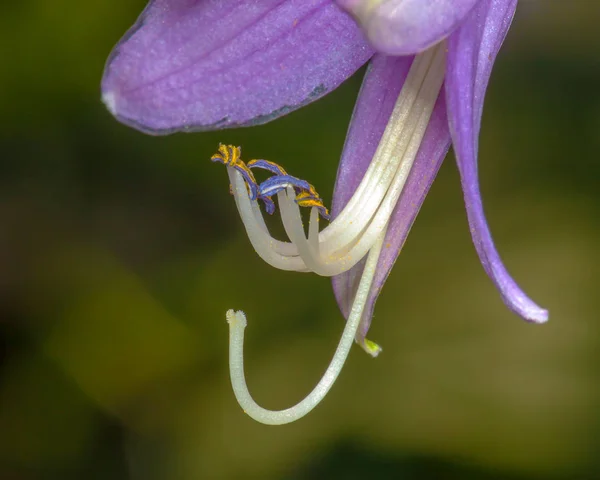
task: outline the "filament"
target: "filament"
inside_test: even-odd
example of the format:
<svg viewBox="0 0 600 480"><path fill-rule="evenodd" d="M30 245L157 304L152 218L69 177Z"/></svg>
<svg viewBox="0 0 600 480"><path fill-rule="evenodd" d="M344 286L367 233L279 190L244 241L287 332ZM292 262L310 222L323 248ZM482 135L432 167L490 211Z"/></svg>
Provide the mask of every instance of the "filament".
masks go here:
<svg viewBox="0 0 600 480"><path fill-rule="evenodd" d="M283 242L272 237L265 223L256 199L251 199L242 174L232 167L227 167L239 211L252 245L260 256L269 264L282 270L309 271L325 276L334 276L349 270L365 256L388 223L410 173L426 130L443 82L445 67L445 50L443 44L416 56L373 159L355 193L340 214L322 232L318 230L318 212L312 207L307 238L305 234L294 186L280 187L277 195L282 221L290 242Z"/></svg>

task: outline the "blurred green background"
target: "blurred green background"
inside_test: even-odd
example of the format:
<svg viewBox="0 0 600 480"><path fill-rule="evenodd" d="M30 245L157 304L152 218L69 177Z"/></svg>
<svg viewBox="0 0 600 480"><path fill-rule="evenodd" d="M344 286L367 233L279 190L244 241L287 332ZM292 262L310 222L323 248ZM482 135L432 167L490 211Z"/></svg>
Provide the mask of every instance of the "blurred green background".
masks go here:
<svg viewBox="0 0 600 480"><path fill-rule="evenodd" d="M213 133L149 137L120 125L109 115L99 100L99 83L107 54L144 6L144 0L20 0L0 5L0 157L0 480L61 479L315 479L336 478L549 479L600 478L599 310L600 116L600 4L594 0L523 0L491 81L482 134L480 173L487 214L498 246L510 271L531 296L552 311L549 324L532 327L514 316L504 306L479 263L469 236L456 167L448 157L377 305L371 337L383 345L384 353L375 361L355 347L340 378L325 402L305 419L285 427L265 427L244 416L233 397L228 378L226 309L243 308L250 319L246 345L248 382L257 402L271 408L285 408L309 392L330 359L343 325L327 278L272 270L257 257L245 236L230 194L224 169L208 161L220 141L242 145L247 158L268 157L315 184L329 205L338 161L360 80L360 74L325 99L266 126Z"/></svg>

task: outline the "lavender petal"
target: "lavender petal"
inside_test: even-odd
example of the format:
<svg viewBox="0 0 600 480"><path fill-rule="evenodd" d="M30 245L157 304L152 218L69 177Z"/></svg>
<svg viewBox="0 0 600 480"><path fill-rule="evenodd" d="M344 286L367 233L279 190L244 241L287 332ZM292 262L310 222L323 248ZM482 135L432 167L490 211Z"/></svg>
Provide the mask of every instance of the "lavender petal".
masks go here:
<svg viewBox="0 0 600 480"><path fill-rule="evenodd" d="M317 99L335 88L369 59L372 51L355 22L330 0L217 0L152 0L134 25L114 49L107 63L102 83L103 99L110 111L123 123L151 134L167 134L175 131L208 130L265 123Z"/></svg>
<svg viewBox="0 0 600 480"><path fill-rule="evenodd" d="M479 135L484 97L495 58L501 46L512 20L518 0L482 0L469 16L461 27L449 38L446 89L450 127L462 183L468 219L474 243L483 267L498 289L503 300L510 309L528 321L539 323L547 321L548 312L536 304L525 294L511 277L504 266L494 245L484 214L478 180L477 157Z"/></svg>

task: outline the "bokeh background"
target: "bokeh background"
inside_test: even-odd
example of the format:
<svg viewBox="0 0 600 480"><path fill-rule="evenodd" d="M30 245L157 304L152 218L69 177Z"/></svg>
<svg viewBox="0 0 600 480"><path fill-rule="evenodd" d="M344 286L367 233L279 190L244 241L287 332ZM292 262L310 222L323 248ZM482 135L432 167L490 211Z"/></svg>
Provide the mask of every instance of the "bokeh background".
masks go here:
<svg viewBox="0 0 600 480"><path fill-rule="evenodd" d="M321 479L330 478L553 479L600 478L599 344L600 226L600 35L600 4L594 0L523 0L490 84L482 131L480 174L488 218L507 267L530 295L552 311L549 324L532 327L514 316L504 306L479 263L470 239L456 168L450 155L441 171L377 305L371 337L383 345L384 353L375 361L355 347L338 382L323 404L302 421L283 427L265 427L244 416L233 397L228 378L226 309L243 308L249 317L246 346L248 383L258 402L272 408L288 407L312 388L330 359L343 325L327 278L277 271L264 264L251 249L231 198L224 169L208 161L220 141L242 145L247 156L273 159L315 184L329 204L337 165L362 71L327 98L266 126L221 132L152 138L117 124L99 101L99 83L107 54L143 8L144 0L22 0L0 4L0 480L61 479Z"/></svg>

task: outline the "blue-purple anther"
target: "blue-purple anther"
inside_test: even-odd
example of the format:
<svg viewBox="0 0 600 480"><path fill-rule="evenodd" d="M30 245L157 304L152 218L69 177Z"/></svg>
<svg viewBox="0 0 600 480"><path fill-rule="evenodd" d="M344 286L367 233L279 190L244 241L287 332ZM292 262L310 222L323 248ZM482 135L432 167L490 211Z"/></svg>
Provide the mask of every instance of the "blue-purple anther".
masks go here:
<svg viewBox="0 0 600 480"><path fill-rule="evenodd" d="M271 197L291 186L296 193L296 203L301 206L306 207L316 207L320 215L326 220L330 220L329 212L319 195L313 186L306 181L290 175L279 165L271 161L260 159L256 159L248 162L249 169L258 168L265 170L274 174L274 176L269 178L260 184L259 189L261 197Z"/></svg>
<svg viewBox="0 0 600 480"><path fill-rule="evenodd" d="M233 168L241 174L250 192L250 196L251 200L256 200L259 195L259 187L253 173L241 159L241 147L237 147L230 145L219 144L218 152L211 157L211 161L221 163L228 167Z"/></svg>
<svg viewBox="0 0 600 480"><path fill-rule="evenodd" d="M268 160L262 159L253 159L248 162L248 167L252 169L253 168L257 168L265 170L275 175L280 176L284 176L288 173L279 165L274 162Z"/></svg>
<svg viewBox="0 0 600 480"><path fill-rule="evenodd" d="M342 368L353 339L374 357L382 348L366 339L377 298L449 148L453 144L461 179L469 226L480 261L509 309L529 322L544 323L549 315L525 294L507 272L494 245L483 211L477 171L478 141L484 98L493 65L515 13L518 0L219 0L153 0L110 55L102 82L103 101L121 122L150 134L222 129L266 123L326 95L368 61L368 67L347 134L334 190L331 222L321 229L318 219L328 213L313 186L266 160L241 161L239 149L226 147L212 158L226 165L238 210L253 248L270 265L286 271L312 272L333 278L334 293L347 322L338 348L324 377L302 403L282 411L267 411L255 403L246 387L243 369L243 335L246 319L242 312L227 312L230 329L230 362L232 382L237 399L249 416L268 424L288 423L306 414L324 397ZM272 238L257 201L263 200L268 214L275 210L272 196L276 195L288 241ZM310 207L310 221L305 232L299 207ZM260 184L253 175L256 167L272 175Z"/></svg>

